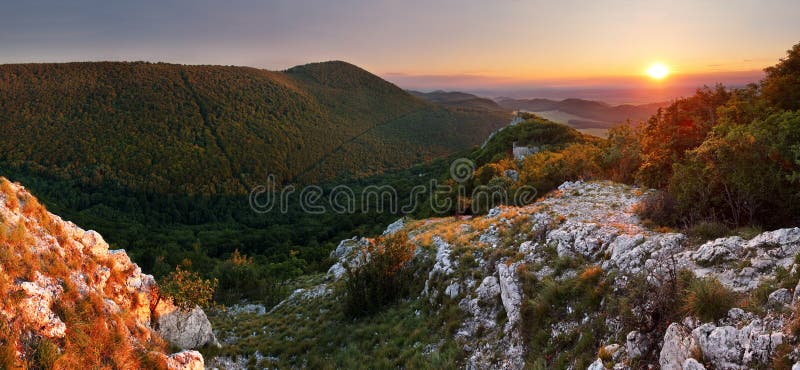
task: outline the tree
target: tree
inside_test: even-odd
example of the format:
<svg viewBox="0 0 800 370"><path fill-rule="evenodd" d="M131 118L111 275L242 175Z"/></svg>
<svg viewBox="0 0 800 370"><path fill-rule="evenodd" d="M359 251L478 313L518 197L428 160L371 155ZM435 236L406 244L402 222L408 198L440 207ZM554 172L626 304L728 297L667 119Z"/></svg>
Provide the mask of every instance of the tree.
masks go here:
<svg viewBox="0 0 800 370"><path fill-rule="evenodd" d="M766 76L762 83L762 89L764 98L771 104L779 109L788 110L796 110L800 109L800 42L787 51L787 56L783 58L775 65L765 69Z"/></svg>

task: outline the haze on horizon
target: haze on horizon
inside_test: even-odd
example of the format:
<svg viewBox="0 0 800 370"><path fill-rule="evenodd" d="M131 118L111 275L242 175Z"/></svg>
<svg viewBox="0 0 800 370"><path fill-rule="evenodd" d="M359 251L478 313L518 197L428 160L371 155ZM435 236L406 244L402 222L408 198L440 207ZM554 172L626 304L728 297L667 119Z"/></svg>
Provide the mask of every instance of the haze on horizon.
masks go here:
<svg viewBox="0 0 800 370"><path fill-rule="evenodd" d="M443 89L472 91L488 95L558 95L558 91L569 96L600 91L635 90L652 98L652 92L673 93L674 88L718 82L740 84L759 80L762 68L775 63L800 34L800 2L788 0L680 1L637 2L620 0L597 2L566 0L555 2L524 0L447 0L435 1L343 0L334 2L320 0L154 1L121 2L43 0L6 4L0 16L0 63L54 62L116 60L141 60L191 64L241 65L277 70L315 61L344 60L360 66L405 88L426 90ZM656 61L668 65L672 75L660 82L646 78L645 69ZM620 97L620 102L637 98Z"/></svg>

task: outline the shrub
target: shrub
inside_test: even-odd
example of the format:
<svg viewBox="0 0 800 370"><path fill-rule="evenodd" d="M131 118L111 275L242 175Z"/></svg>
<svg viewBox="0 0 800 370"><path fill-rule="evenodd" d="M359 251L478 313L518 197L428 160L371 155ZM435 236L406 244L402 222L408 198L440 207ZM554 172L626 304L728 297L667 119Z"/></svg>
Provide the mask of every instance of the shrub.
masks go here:
<svg viewBox="0 0 800 370"><path fill-rule="evenodd" d="M685 292L683 311L687 314L695 316L704 321L713 321L725 316L729 310L733 307L736 300L735 294L724 286L715 278L700 278L693 281L688 287Z"/></svg>
<svg viewBox="0 0 800 370"><path fill-rule="evenodd" d="M217 279L209 280L204 279L198 274L192 271L184 270L178 265L175 270L160 280L159 285L159 298L163 297L169 299L179 308L187 311L192 309L196 306L207 307L211 305L214 292L218 283Z"/></svg>
<svg viewBox="0 0 800 370"><path fill-rule="evenodd" d="M370 314L376 312L385 306L410 293L413 277L413 271L408 267L415 250L415 246L409 242L406 233L398 233L391 236L377 240L375 245L364 250L359 254L359 259L356 267L349 268L347 272L347 279L345 283L345 295L344 310L347 315L354 317Z"/></svg>
<svg viewBox="0 0 800 370"><path fill-rule="evenodd" d="M38 338L40 339L35 339L28 343L28 348L25 353L32 354L29 359L28 369L39 369L44 370L53 369L56 362L59 356L59 349L53 342L45 338Z"/></svg>
<svg viewBox="0 0 800 370"><path fill-rule="evenodd" d="M674 226L677 222L675 207L675 200L670 194L664 191L655 191L645 197L637 207L636 212L639 217L644 220L649 220L659 225L663 225Z"/></svg>
<svg viewBox="0 0 800 370"><path fill-rule="evenodd" d="M727 236L731 234L731 230L724 224L719 222L714 222L702 221L687 228L686 234L701 241L707 241Z"/></svg>
<svg viewBox="0 0 800 370"><path fill-rule="evenodd" d="M235 250L229 259L217 266L214 272L214 276L218 276L219 283L215 292L216 301L226 304L232 304L238 302L242 299L251 299L263 301L268 308L274 305L287 296L288 288L285 284L273 278L266 277L267 273L258 267L253 258L247 257Z"/></svg>

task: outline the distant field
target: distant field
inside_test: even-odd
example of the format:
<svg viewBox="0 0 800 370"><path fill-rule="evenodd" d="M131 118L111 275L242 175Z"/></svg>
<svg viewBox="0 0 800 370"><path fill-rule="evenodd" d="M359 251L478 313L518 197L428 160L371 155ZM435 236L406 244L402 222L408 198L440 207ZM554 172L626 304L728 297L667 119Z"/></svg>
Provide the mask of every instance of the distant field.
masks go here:
<svg viewBox="0 0 800 370"><path fill-rule="evenodd" d="M535 114L551 121L568 125L583 133L604 138L607 136L608 127L613 123L589 120L583 117L557 110L548 111L532 112ZM575 124L577 120L581 124Z"/></svg>

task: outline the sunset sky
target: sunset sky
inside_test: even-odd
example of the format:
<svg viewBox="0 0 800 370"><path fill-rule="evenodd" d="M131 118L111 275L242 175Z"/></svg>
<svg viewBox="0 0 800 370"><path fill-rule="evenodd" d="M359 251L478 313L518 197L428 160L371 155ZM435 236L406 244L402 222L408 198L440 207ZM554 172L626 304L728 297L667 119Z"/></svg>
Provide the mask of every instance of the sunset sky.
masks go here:
<svg viewBox="0 0 800 370"><path fill-rule="evenodd" d="M71 1L51 0L5 3L0 14L0 63L84 61L91 60L142 60L194 64L244 65L277 70L311 61L346 60L409 88L485 89L575 86L626 86L632 84L654 85L690 81L722 80L735 83L759 78L758 70L777 61L789 47L800 41L800 1L593 1L473 0L419 1L359 0L201 1ZM660 82L648 81L644 70L657 61L668 66L672 75Z"/></svg>

